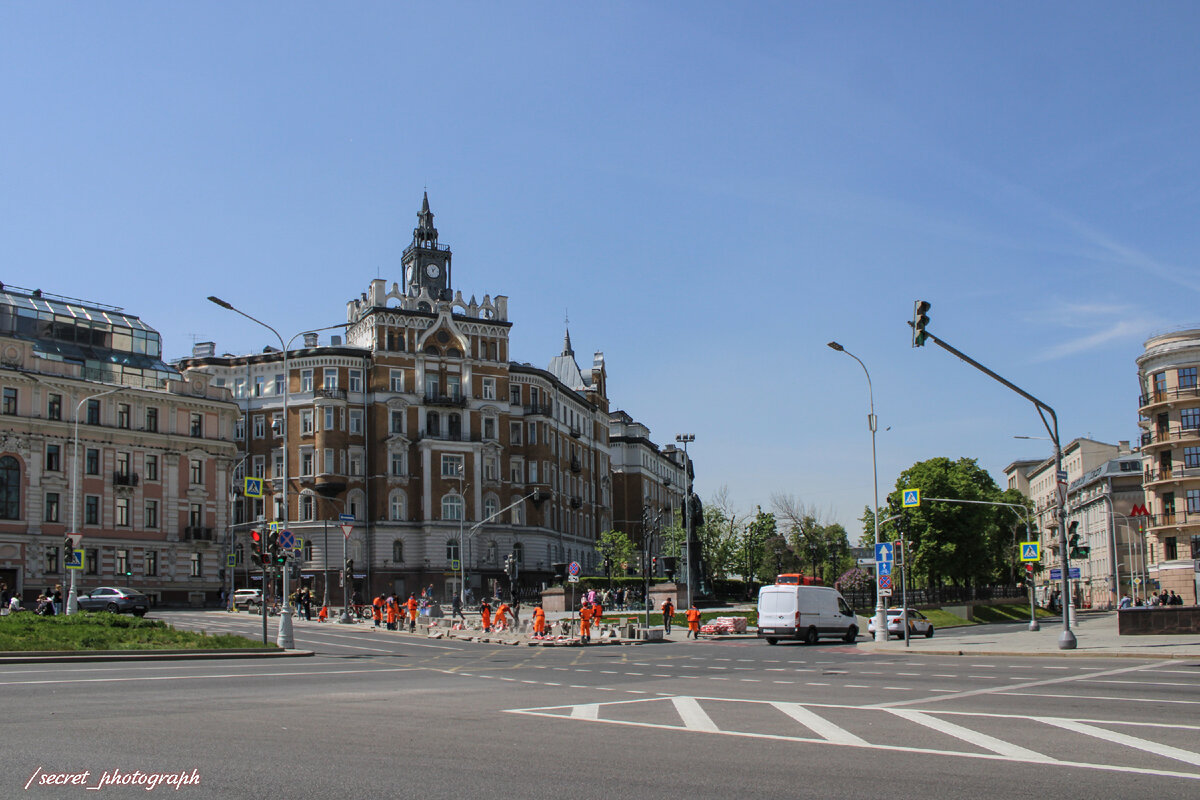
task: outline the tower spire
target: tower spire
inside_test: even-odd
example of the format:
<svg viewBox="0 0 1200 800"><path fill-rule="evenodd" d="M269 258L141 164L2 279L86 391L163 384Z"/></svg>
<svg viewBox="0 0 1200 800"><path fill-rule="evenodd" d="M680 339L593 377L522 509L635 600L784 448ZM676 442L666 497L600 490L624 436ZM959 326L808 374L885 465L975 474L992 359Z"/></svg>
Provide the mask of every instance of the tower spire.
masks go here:
<svg viewBox="0 0 1200 800"><path fill-rule="evenodd" d="M414 246L436 247L438 234L433 222L433 214L430 209L427 192L423 194L422 208L418 214L418 226L414 229L413 238Z"/></svg>
<svg viewBox="0 0 1200 800"><path fill-rule="evenodd" d="M564 310L564 328L565 330L563 356L574 356L574 352L572 348L569 331L569 314Z"/></svg>

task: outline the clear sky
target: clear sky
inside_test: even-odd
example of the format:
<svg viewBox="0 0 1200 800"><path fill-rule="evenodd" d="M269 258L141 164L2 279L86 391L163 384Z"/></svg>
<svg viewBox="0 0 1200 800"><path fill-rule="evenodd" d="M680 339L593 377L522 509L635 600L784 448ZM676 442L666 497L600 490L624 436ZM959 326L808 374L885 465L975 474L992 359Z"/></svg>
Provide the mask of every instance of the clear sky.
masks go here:
<svg viewBox="0 0 1200 800"><path fill-rule="evenodd" d="M612 404L648 424L659 444L693 432L698 491L707 499L723 485L742 512L787 492L853 531L872 494L867 382L856 362L825 347L834 338L868 364L874 384L881 492L911 463L934 456L974 457L1001 482L1008 462L1050 454L1048 442L1013 440L1014 435L1046 435L1032 405L937 348L910 348L912 301L932 302L930 330L1057 408L1064 442L1081 435L1111 442L1138 438L1136 358L1149 334L1200 325L1196 302L1200 281L1200 3L921 3L689 2L646 3L8 2L0 5L0 230L6 283L122 306L161 331L168 359L189 355L193 340L216 340L218 352L246 353L270 343L267 333L204 300L215 293L289 334L345 320L345 305L377 277L400 282L399 262L427 188L442 240L454 249L455 283L465 294L509 296L513 359L545 366L561 348L565 314L582 367L604 350Z"/></svg>

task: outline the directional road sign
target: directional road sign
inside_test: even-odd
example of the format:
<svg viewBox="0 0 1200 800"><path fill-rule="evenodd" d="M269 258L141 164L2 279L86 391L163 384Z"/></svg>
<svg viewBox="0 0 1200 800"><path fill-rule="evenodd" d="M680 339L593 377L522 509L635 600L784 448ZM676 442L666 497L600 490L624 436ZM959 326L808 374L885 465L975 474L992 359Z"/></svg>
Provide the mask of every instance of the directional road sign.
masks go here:
<svg viewBox="0 0 1200 800"><path fill-rule="evenodd" d="M920 505L920 488L915 489L909 489L903 490L902 497L902 507L906 508L919 507Z"/></svg>
<svg viewBox="0 0 1200 800"><path fill-rule="evenodd" d="M880 542L875 545L875 560L878 562L892 562L894 549L892 542Z"/></svg>
<svg viewBox="0 0 1200 800"><path fill-rule="evenodd" d="M339 521L352 523L356 520L353 514L344 514L339 514Z"/></svg>
<svg viewBox="0 0 1200 800"><path fill-rule="evenodd" d="M1040 560L1040 544L1037 542L1020 542L1021 554L1021 561L1028 562L1035 562Z"/></svg>
<svg viewBox="0 0 1200 800"><path fill-rule="evenodd" d="M1081 569L1078 567L1071 567L1068 574L1070 579L1079 579L1081 576ZM1051 568L1050 573L1050 580L1061 580L1061 568Z"/></svg>
<svg viewBox="0 0 1200 800"><path fill-rule="evenodd" d="M261 498L263 495L263 479L254 477L246 477L244 480L244 494L248 497Z"/></svg>

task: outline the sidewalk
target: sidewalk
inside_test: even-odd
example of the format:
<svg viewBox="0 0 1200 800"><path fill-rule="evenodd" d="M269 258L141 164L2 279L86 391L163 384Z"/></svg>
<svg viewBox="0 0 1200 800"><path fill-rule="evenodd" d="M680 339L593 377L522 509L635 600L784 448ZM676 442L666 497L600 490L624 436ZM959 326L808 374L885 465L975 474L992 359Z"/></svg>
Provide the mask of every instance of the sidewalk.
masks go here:
<svg viewBox="0 0 1200 800"><path fill-rule="evenodd" d="M1001 623L936 630L934 638L911 638L908 648L902 639L893 639L886 643L876 643L862 636L857 646L866 652L891 654L1025 656L1168 658L1200 658L1200 634L1172 636L1118 636L1116 611L1078 614L1072 629L1078 644L1074 650L1059 650L1059 639L1063 632L1062 617L1039 619L1040 631L1028 631L1028 623Z"/></svg>

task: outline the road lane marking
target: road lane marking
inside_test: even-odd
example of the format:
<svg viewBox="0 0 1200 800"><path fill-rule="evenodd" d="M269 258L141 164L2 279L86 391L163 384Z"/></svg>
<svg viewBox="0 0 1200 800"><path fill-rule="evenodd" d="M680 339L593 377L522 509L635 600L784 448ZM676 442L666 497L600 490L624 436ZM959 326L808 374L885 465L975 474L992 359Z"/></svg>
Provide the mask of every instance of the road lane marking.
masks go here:
<svg viewBox="0 0 1200 800"><path fill-rule="evenodd" d="M720 732L720 730L700 705L695 698L675 696L670 699L685 727L690 730L713 732Z"/></svg>
<svg viewBox="0 0 1200 800"><path fill-rule="evenodd" d="M1001 691L996 694L1011 696L1040 697L1058 699L1117 701L1128 701L1140 703L1158 703L1192 705L1200 705L1200 700L1186 700L1125 696L1082 695L1078 694L1061 694L1026 692L1017 692Z"/></svg>
<svg viewBox="0 0 1200 800"><path fill-rule="evenodd" d="M592 703L590 704L578 705L573 708L570 716L574 719L586 719L595 720L599 719L599 715L600 703Z"/></svg>
<svg viewBox="0 0 1200 800"><path fill-rule="evenodd" d="M887 712L906 720L943 733L986 750L1015 759L1032 762L1054 763L1055 760L1043 754L996 738L919 711L893 708Z"/></svg>
<svg viewBox="0 0 1200 800"><path fill-rule="evenodd" d="M795 703L777 702L771 702L770 705L806 727L826 741L842 744L863 746L868 744L866 741L813 712L804 706Z"/></svg>
<svg viewBox="0 0 1200 800"><path fill-rule="evenodd" d="M1077 721L1055 718L1031 717L1043 723L1146 752L1184 762L1196 766L1200 766L1200 754L1187 751L1167 745L1092 726Z"/></svg>

